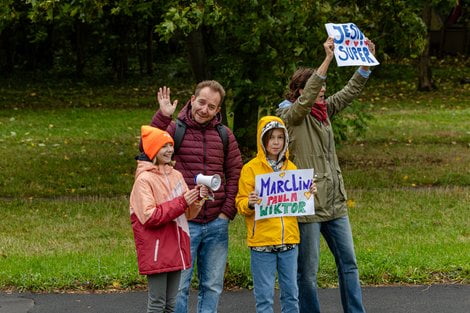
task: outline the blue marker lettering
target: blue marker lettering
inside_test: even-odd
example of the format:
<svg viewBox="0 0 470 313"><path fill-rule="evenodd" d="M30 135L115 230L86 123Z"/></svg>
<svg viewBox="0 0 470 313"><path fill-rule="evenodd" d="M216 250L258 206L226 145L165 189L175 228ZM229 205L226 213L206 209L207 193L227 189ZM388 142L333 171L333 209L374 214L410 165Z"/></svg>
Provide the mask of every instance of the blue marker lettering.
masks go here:
<svg viewBox="0 0 470 313"><path fill-rule="evenodd" d="M286 192L291 191L292 191L292 187L289 187L291 181L290 180L286 180L284 186L284 188Z"/></svg>
<svg viewBox="0 0 470 313"><path fill-rule="evenodd" d="M350 26L350 27L353 31L354 34L351 37L351 39L357 39L361 40L365 37L364 36L363 34L355 24L351 23Z"/></svg>
<svg viewBox="0 0 470 313"><path fill-rule="evenodd" d="M305 182L301 182L303 183L303 187L302 190L307 190L309 189L311 184L311 180L310 179Z"/></svg>
<svg viewBox="0 0 470 313"><path fill-rule="evenodd" d="M339 46L338 49L339 53L338 56L340 60L345 61L348 59L348 55L346 51L345 52L345 47L341 46Z"/></svg>
<svg viewBox="0 0 470 313"><path fill-rule="evenodd" d="M349 33L349 29L348 25L344 24L343 23L342 27L344 31L346 37L351 38L352 38L351 35L350 31Z"/></svg>
<svg viewBox="0 0 470 313"><path fill-rule="evenodd" d="M264 179L261 179L261 188L260 195L258 196L262 197L264 194L265 189L266 191L266 192L269 196L269 188L270 182L270 178L268 178L267 181L264 181Z"/></svg>
<svg viewBox="0 0 470 313"><path fill-rule="evenodd" d="M285 192L284 191L283 187L284 185L284 181L280 180L281 181L277 181L277 193Z"/></svg>
<svg viewBox="0 0 470 313"><path fill-rule="evenodd" d="M344 40L344 35L340 26L333 25L333 29L337 30L340 36L340 38L338 39L336 39L336 36L332 36L334 37L334 43L337 44L342 43Z"/></svg>
<svg viewBox="0 0 470 313"><path fill-rule="evenodd" d="M368 56L370 55L369 52L368 48L364 47L363 50L363 52L366 58L368 63L374 63L373 59L372 59Z"/></svg>

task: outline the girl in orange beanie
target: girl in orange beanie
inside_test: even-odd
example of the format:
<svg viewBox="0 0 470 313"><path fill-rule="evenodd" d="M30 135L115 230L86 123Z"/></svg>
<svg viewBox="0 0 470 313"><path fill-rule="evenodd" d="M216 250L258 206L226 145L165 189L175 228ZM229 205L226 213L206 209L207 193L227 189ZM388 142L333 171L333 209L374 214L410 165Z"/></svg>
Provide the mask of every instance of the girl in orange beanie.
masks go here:
<svg viewBox="0 0 470 313"><path fill-rule="evenodd" d="M180 279L181 271L191 266L190 243L189 231L187 220L196 217L205 201L200 198L200 192L207 193L206 187L197 186L189 191L181 173L173 168L172 156L173 152L173 138L166 132L150 126L141 126L141 139L144 152L138 157L134 183L130 198L130 215L134 236L137 254L139 273L148 277L148 312L173 312Z"/></svg>

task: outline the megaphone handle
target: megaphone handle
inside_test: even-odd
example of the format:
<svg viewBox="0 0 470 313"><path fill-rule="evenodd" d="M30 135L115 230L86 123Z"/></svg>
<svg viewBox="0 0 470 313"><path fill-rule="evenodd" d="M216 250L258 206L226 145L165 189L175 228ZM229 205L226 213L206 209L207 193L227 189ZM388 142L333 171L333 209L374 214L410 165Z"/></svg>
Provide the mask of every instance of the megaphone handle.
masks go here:
<svg viewBox="0 0 470 313"><path fill-rule="evenodd" d="M210 194L206 196L202 196L202 192L200 189L200 197L204 199L205 200L214 200L215 197L213 191L209 188L207 188L209 193Z"/></svg>

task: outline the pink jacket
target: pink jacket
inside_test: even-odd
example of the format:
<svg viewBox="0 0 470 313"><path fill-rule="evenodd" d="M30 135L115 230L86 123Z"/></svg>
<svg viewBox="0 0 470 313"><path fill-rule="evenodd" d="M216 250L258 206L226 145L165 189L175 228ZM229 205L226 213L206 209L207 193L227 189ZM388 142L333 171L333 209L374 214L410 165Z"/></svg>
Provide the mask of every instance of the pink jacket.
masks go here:
<svg viewBox="0 0 470 313"><path fill-rule="evenodd" d="M189 230L186 218L184 214L188 206L183 195L188 188L181 174L168 165L158 165L145 161L138 161L134 184L130 197L130 214L137 254L139 273L144 275L181 270L191 267L190 241Z"/></svg>
<svg viewBox="0 0 470 313"><path fill-rule="evenodd" d="M223 213L233 220L238 210L235 207L235 199L238 189L238 181L242 165L241 154L234 135L227 127L229 142L227 155L224 158L224 152L223 143L216 128L217 124L221 123L221 115L219 114L207 125L201 125L191 119L191 104L189 101L179 113L178 118L186 122L187 128L178 153L174 157L176 163L175 168L182 173L187 184L191 189L195 184L194 177L200 173L207 175L219 174L223 180L221 187L215 192L215 201L207 201L197 217L190 221L200 223L207 223L217 218L220 213ZM176 125L172 118L164 116L161 111L157 111L153 118L151 125L166 131L172 136L174 136Z"/></svg>

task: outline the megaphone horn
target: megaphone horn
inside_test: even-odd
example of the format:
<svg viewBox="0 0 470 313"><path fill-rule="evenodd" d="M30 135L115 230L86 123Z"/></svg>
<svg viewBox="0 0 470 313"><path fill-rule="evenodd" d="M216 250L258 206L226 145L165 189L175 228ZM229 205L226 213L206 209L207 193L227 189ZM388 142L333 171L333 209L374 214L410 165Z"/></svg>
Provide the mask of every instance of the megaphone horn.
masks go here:
<svg viewBox="0 0 470 313"><path fill-rule="evenodd" d="M195 176L195 180L196 184L201 184L206 186L212 190L213 191L215 191L219 189L221 185L221 178L219 174L209 175L198 174Z"/></svg>

